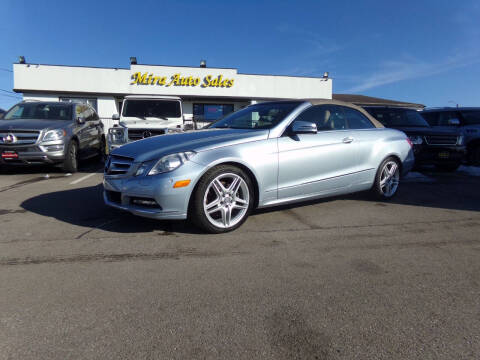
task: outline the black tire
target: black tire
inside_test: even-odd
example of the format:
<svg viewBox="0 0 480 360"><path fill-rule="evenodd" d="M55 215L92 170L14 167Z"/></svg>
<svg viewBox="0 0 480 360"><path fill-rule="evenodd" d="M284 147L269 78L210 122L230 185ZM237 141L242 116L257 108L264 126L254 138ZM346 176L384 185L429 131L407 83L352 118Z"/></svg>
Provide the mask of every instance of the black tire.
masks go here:
<svg viewBox="0 0 480 360"><path fill-rule="evenodd" d="M99 150L98 156L99 160L104 164L107 158L106 145L107 147L106 142L104 137L102 137Z"/></svg>
<svg viewBox="0 0 480 360"><path fill-rule="evenodd" d="M68 143L65 158L62 165L62 170L67 173L73 173L77 172L78 168L78 145L76 141L72 140Z"/></svg>
<svg viewBox="0 0 480 360"><path fill-rule="evenodd" d="M382 162L378 168L375 177L374 185L372 186L371 193L374 198L378 200L388 200L392 198L396 195L398 191L400 174L401 165L398 159L394 157L389 157L382 161ZM388 167L395 162L396 168L395 173L392 178L392 187L396 181L396 185L392 193L387 192L384 184L382 184L382 180L386 177L384 172L386 165L388 169Z"/></svg>
<svg viewBox="0 0 480 360"><path fill-rule="evenodd" d="M441 171L446 172L454 172L459 168L461 164L460 163L457 163L453 164L442 164L436 165L436 168Z"/></svg>
<svg viewBox="0 0 480 360"><path fill-rule="evenodd" d="M192 196L190 205L189 218L195 225L210 233L224 233L234 230L243 224L252 210L255 200L255 195L250 177L241 169L237 167L229 165L220 165L211 169L201 178L196 187ZM225 190L225 193L220 194L215 191L214 180L220 181L222 185L220 191ZM207 215L205 208L210 200L210 205L215 203L218 199L218 205L213 207L212 212ZM237 190L233 189L236 186L232 183L239 177ZM229 178L232 178L232 182L228 184ZM243 203L247 198L247 204ZM244 206L240 209L236 206ZM228 211L230 215L225 215ZM218 223L222 223L219 227Z"/></svg>

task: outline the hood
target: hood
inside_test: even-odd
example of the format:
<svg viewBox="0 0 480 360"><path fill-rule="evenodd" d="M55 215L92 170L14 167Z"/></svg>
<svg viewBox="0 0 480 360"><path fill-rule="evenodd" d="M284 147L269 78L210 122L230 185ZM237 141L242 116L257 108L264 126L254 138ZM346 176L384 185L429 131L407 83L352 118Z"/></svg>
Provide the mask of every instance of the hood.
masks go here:
<svg viewBox="0 0 480 360"><path fill-rule="evenodd" d="M34 119L16 119L14 120L0 120L0 130L7 130L5 131L14 130L47 130L52 129L63 128L67 126L74 121L62 120L56 120Z"/></svg>
<svg viewBox="0 0 480 360"><path fill-rule="evenodd" d="M134 157L136 162L142 162L159 158L165 155L170 154L187 151L192 151L199 152L214 149L220 147L267 139L269 132L268 130L230 129L208 129L176 134L171 134L156 136L133 142L122 146L114 150L111 154L130 157Z"/></svg>
<svg viewBox="0 0 480 360"><path fill-rule="evenodd" d="M393 127L396 129L400 130L404 132L408 135L418 135L422 136L427 135L455 135L457 136L462 134L461 130L457 128L446 128L442 129L429 127Z"/></svg>

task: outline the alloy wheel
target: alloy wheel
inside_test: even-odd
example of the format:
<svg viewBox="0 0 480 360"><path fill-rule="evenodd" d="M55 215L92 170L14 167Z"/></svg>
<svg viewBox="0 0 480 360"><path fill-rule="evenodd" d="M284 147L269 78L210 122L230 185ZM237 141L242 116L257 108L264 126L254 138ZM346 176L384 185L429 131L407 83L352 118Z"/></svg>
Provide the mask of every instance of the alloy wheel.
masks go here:
<svg viewBox="0 0 480 360"><path fill-rule="evenodd" d="M380 187L382 192L385 197L392 197L396 192L398 188L400 176L398 164L393 160L385 163L385 164L381 172L380 183Z"/></svg>
<svg viewBox="0 0 480 360"><path fill-rule="evenodd" d="M240 222L246 215L248 211L250 199L249 189L244 179L239 175L232 173L224 173L214 178L208 185L204 195L203 204L204 213L211 224L217 227L226 229L234 226Z"/></svg>

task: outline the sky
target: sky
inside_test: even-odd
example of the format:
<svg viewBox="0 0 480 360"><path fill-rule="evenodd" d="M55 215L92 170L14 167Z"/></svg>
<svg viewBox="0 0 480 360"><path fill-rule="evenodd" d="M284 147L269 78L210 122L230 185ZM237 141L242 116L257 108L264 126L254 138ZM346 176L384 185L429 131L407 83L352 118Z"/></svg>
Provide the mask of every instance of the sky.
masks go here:
<svg viewBox="0 0 480 360"><path fill-rule="evenodd" d="M209 1L122 1L47 1L0 0L0 108L6 109L21 100L21 96L12 92L13 84L12 64L23 54L29 63L129 68L129 56L136 56L139 64L198 66L201 59L207 59L207 66L237 68L240 73L266 74L321 77L326 70L333 79L333 92L356 94L420 103L430 106L480 106L480 0L432 0L296 1Z"/></svg>

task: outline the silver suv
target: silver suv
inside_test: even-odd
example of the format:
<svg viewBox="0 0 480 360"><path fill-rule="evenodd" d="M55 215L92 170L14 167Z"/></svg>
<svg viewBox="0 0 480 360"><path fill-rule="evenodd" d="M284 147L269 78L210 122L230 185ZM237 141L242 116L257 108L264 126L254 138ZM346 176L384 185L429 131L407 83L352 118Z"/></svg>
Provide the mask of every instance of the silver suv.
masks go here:
<svg viewBox="0 0 480 360"><path fill-rule="evenodd" d="M52 164L61 166L65 172L77 172L78 160L100 155L102 159L105 152L105 139L103 125L94 109L87 104L72 102L54 102L24 101L12 107L0 121L0 162L1 166L10 165Z"/></svg>

